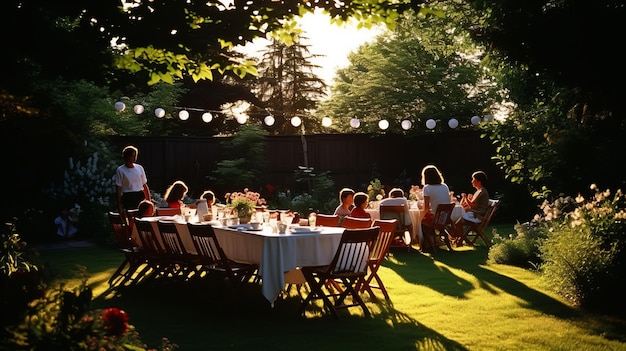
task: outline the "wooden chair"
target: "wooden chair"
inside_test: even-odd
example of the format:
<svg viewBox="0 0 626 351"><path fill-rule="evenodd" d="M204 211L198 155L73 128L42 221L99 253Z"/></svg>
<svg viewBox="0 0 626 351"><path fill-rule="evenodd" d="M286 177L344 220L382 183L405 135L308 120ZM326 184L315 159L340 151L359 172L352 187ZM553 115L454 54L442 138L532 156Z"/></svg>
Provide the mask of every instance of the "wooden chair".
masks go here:
<svg viewBox="0 0 626 351"><path fill-rule="evenodd" d="M489 202L490 202L486 212L484 216L475 216L481 221L477 223L466 220L462 220L463 232L466 241L472 245L474 245L477 239L480 238L484 242L487 247L491 247L491 243L485 234L484 231L489 225L492 218L498 208L500 204L500 200L490 199Z"/></svg>
<svg viewBox="0 0 626 351"><path fill-rule="evenodd" d="M346 216L341 222L341 226L348 229L367 228L371 227L372 221L370 218L360 218L348 216Z"/></svg>
<svg viewBox="0 0 626 351"><path fill-rule="evenodd" d="M229 280L232 285L237 286L250 280L258 269L258 265L235 262L229 259L221 247L212 227L208 224L194 223L187 223L188 229L197 252L199 262L201 266L199 272L212 273L217 273L222 275Z"/></svg>
<svg viewBox="0 0 626 351"><path fill-rule="evenodd" d="M168 259L168 255L159 240L158 235L151 222L136 217L134 221L138 236L141 242L142 250L144 256L147 264L151 271L149 276L155 278L167 276L172 272L172 268Z"/></svg>
<svg viewBox="0 0 626 351"><path fill-rule="evenodd" d="M408 221L405 216L406 215L404 205L382 205L379 207L380 219L397 219L397 223L394 232L394 239L391 244L392 247L406 247L409 252L411 248L412 233L411 232L411 226L406 224ZM408 238L406 234L406 233L408 233Z"/></svg>
<svg viewBox="0 0 626 351"><path fill-rule="evenodd" d="M340 217L338 215L330 214L317 214L316 221L316 226L336 227L340 227L339 222Z"/></svg>
<svg viewBox="0 0 626 351"><path fill-rule="evenodd" d="M167 208L159 207L157 208L156 209L156 216L171 216L180 215L181 213L181 209L179 208Z"/></svg>
<svg viewBox="0 0 626 351"><path fill-rule="evenodd" d="M329 310L335 318L339 318L338 310L360 306L366 316L370 316L369 310L356 290L358 282L363 280L367 273L369 255L379 233L380 227L371 227L363 229L346 229L342 235L341 240L333 259L329 265L321 266L304 266L301 270L311 290L302 304L300 313L304 314L309 304L313 301L319 299L323 300L325 308ZM332 291L324 289L326 281L341 281L344 289L340 291ZM334 304L329 298L336 298ZM351 300L347 301L348 296Z"/></svg>
<svg viewBox="0 0 626 351"><path fill-rule="evenodd" d="M373 246L370 251L368 262L369 271L367 275L362 281L358 283L358 287L357 291L362 292L367 291L372 299L376 299L374 294L372 288L380 289L387 300L390 299L382 280L378 274L378 269L381 267L382 263L388 254L389 247L394 238L394 233L397 223L397 219L384 220L380 219L375 219L372 226L380 228L378 236ZM377 285L373 284L374 279Z"/></svg>
<svg viewBox="0 0 626 351"><path fill-rule="evenodd" d="M433 218L432 222L422 221L422 226L424 237L424 246L423 250L428 250L426 243L430 241L433 249L437 247L437 241L442 240L447 246L448 250L453 251L451 244L450 237L456 237L456 228L451 219L451 215L455 205L453 202L448 204L439 204Z"/></svg>
<svg viewBox="0 0 626 351"><path fill-rule="evenodd" d="M110 287L124 286L128 283L132 284L137 280L141 279L141 271L139 269L145 261L140 247L134 241L131 236L131 228L127 223L126 219L117 212L108 212L108 218L110 223L117 243L118 248L124 255L124 259L117 269L110 278L108 282Z"/></svg>
<svg viewBox="0 0 626 351"><path fill-rule="evenodd" d="M175 222L171 221L163 221L159 220L157 223L164 251L171 266L171 271L172 275L186 279L190 278L193 274L197 272L196 266L198 265L197 261L185 248L181 237Z"/></svg>

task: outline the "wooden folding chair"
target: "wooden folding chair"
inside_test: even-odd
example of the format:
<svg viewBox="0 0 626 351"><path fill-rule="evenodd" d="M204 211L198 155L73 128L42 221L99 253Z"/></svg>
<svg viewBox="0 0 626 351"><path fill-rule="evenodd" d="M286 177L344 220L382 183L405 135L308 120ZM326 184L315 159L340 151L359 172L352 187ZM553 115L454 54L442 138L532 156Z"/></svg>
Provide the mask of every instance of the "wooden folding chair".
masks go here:
<svg viewBox="0 0 626 351"><path fill-rule="evenodd" d="M337 227L339 227L339 219L340 219L338 215L330 214L317 214L316 219L316 226Z"/></svg>
<svg viewBox="0 0 626 351"><path fill-rule="evenodd" d="M453 202L448 204L439 204L433 218L432 222L422 221L422 226L424 237L424 241L425 247L428 239L432 240L433 249L436 249L438 240L442 240L450 251L454 251L452 248L450 238L451 236L456 237L456 228L451 219L451 215L455 205ZM426 250L427 246L423 249ZM425 237L429 235L429 238Z"/></svg>
<svg viewBox="0 0 626 351"><path fill-rule="evenodd" d="M475 216L481 221L477 223L466 220L462 220L463 231L466 241L472 245L474 245L477 239L480 238L485 244L489 248L491 244L484 231L488 227L493 216L498 208L500 204L500 200L490 199L488 208L484 215L485 216Z"/></svg>
<svg viewBox="0 0 626 351"><path fill-rule="evenodd" d="M363 229L346 229L343 234L339 245L333 259L329 265L321 266L304 266L301 270L311 290L302 304L300 313L304 314L308 305L313 301L319 299L323 300L325 308L329 310L335 318L339 318L338 310L353 307L360 306L366 316L370 316L369 310L356 290L357 283L365 278L368 268L368 259L372 248L381 228L375 227ZM326 281L341 281L344 289L338 292L324 289ZM334 303L329 299L336 298ZM347 301L348 296L351 300Z"/></svg>
<svg viewBox="0 0 626 351"><path fill-rule="evenodd" d="M138 270L145 261L140 247L132 240L131 233L131 228L127 223L125 218L116 212L109 212L108 216L117 244L118 248L124 255L124 259L117 269L110 278L108 282L110 287L124 286L128 283L133 283L141 278L141 271Z"/></svg>
<svg viewBox="0 0 626 351"><path fill-rule="evenodd" d="M394 232L394 239L391 244L391 247L406 247L409 252L411 248L412 234L411 226L406 224L408 222L405 216L405 209L404 205L382 205L379 207L380 219L397 219L397 223ZM408 233L408 237L404 234Z"/></svg>
<svg viewBox="0 0 626 351"><path fill-rule="evenodd" d="M168 276L173 270L167 253L159 241L158 234L155 230L151 222L140 218L135 218L134 222L141 244L143 254L151 271L149 276L156 278L166 276Z"/></svg>
<svg viewBox="0 0 626 351"><path fill-rule="evenodd" d="M368 261L369 272L362 281L358 283L357 291L362 292L367 291L372 299L376 299L374 294L372 288L380 289L387 300L390 299L382 280L378 274L378 270L381 266L388 253L389 248L391 243L394 238L394 233L397 223L397 219L384 220L380 219L375 219L372 226L380 228L378 236L371 249ZM374 279L377 285L373 284Z"/></svg>
<svg viewBox="0 0 626 351"><path fill-rule="evenodd" d="M360 218L348 216L346 216L341 222L341 226L348 229L367 228L371 227L372 221L371 219L367 218Z"/></svg>
<svg viewBox="0 0 626 351"><path fill-rule="evenodd" d="M208 274L212 272L220 274L227 278L232 285L237 286L250 280L255 274L258 269L258 265L254 264L241 263L230 260L224 252L219 242L211 225L198 223L194 223L188 222L187 226L197 253L199 262L201 266L199 271Z"/></svg>
<svg viewBox="0 0 626 351"><path fill-rule="evenodd" d="M181 209L179 208L167 208L159 207L157 208L156 209L156 216L171 216L180 215L181 213Z"/></svg>
<svg viewBox="0 0 626 351"><path fill-rule="evenodd" d="M157 225L165 253L172 268L172 274L186 279L190 278L192 274L197 273L196 267L198 264L197 260L188 252L184 246L183 242L175 222L171 221L164 221L158 220Z"/></svg>

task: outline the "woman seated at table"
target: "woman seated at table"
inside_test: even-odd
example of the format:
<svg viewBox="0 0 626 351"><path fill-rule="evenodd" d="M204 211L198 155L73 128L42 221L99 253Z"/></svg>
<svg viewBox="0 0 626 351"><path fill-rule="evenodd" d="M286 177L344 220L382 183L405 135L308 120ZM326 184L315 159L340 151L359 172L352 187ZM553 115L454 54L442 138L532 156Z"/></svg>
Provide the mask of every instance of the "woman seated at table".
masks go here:
<svg viewBox="0 0 626 351"><path fill-rule="evenodd" d="M362 192L358 192L353 196L354 202L354 207L350 213L350 217L361 218L366 218L371 219L371 215L365 211L368 205L369 201L369 197L366 193Z"/></svg>
<svg viewBox="0 0 626 351"><path fill-rule="evenodd" d="M479 217L485 214L489 205L489 194L485 186L487 182L487 177L485 172L481 171L475 171L472 175L471 185L477 190L472 194L467 195L462 192L461 204L465 211L463 219L475 222L480 222Z"/></svg>
<svg viewBox="0 0 626 351"><path fill-rule="evenodd" d="M428 165L423 168L422 173L422 177L424 204L424 210L426 213L422 220L422 231L424 235L424 242L419 244L423 251L434 249L434 235L430 226L424 225L431 223L434 217L434 214L439 204L449 204L451 200L448 186L445 184L443 176L436 166L432 165Z"/></svg>
<svg viewBox="0 0 626 351"><path fill-rule="evenodd" d="M167 203L169 208L181 208L181 205L183 205L183 200L188 191L188 188L184 182L180 180L176 181L168 187L165 193L164 198Z"/></svg>
<svg viewBox="0 0 626 351"><path fill-rule="evenodd" d="M339 197L340 203L336 209L335 208L334 214L339 216L341 221L344 217L350 215L351 211L354 206L354 199L355 191L349 188L342 188L339 193Z"/></svg>

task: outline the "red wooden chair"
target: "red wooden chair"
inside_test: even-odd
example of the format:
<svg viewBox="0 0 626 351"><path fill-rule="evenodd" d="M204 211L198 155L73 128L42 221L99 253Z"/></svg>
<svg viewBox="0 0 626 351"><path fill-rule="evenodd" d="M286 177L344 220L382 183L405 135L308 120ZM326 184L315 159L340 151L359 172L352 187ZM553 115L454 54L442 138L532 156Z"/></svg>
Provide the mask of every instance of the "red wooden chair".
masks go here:
<svg viewBox="0 0 626 351"><path fill-rule="evenodd" d="M359 288L357 290L360 292L367 291L372 299L377 299L376 298L372 290L374 288L380 289L387 300L390 299L382 280L378 274L378 271L387 255L389 250L390 245L394 238L394 232L396 227L397 219L392 219L388 220L376 219L371 226L380 227L378 236L373 246L370 251L368 262L369 271L366 277L358 284ZM375 281L376 285L372 283Z"/></svg>
<svg viewBox="0 0 626 351"><path fill-rule="evenodd" d="M367 228L371 227L372 221L371 219L367 218L360 218L348 216L346 216L341 222L341 226L348 229Z"/></svg>

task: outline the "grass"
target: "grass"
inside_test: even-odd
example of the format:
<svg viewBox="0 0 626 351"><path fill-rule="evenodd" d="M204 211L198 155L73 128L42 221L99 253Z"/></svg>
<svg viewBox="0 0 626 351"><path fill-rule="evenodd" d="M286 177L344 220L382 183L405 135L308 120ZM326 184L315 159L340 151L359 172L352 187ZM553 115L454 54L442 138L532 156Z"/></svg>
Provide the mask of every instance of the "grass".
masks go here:
<svg viewBox="0 0 626 351"><path fill-rule="evenodd" d="M486 263L488 250L484 247L464 247L455 252L441 250L431 254L394 250L379 272L389 291L391 302L366 300L373 318L364 318L358 309L344 310L340 320L334 320L330 314L322 312L321 305L309 306L305 317L298 314L301 300L295 289L278 299L273 309L262 296L259 286L251 284L238 293L220 280L212 279L188 283L152 282L126 289L115 294L105 294L108 278L123 258L115 249L91 248L42 251L40 256L60 273L59 279L77 282L70 272L75 263L86 266L91 275L89 281L95 293L94 308L117 306L126 310L142 338L151 347L159 346L162 336L181 346L179 350L318 350L322 349L399 350L626 350L626 324L624 320L579 311L543 287L537 273L516 267ZM499 233L507 232L505 228L498 228Z"/></svg>

